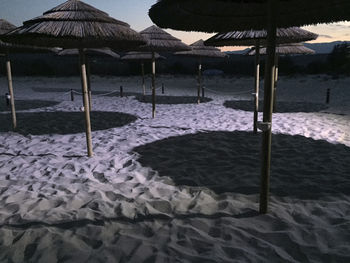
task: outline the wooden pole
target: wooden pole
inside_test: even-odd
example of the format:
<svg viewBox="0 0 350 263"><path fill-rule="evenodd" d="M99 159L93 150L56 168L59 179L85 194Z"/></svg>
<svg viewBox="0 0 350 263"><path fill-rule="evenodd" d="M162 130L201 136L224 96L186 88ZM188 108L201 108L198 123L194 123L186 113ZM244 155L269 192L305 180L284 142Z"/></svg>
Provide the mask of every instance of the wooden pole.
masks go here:
<svg viewBox="0 0 350 263"><path fill-rule="evenodd" d="M8 84L8 88L10 96L11 113L12 117L12 122L13 130L16 130L17 126L16 112L15 107L14 93L13 88L12 78L11 65L8 52L6 54L6 64L7 72Z"/></svg>
<svg viewBox="0 0 350 263"><path fill-rule="evenodd" d="M85 55L83 49L79 49L79 57L81 70L82 88L84 107L85 116L86 128L86 134L87 148L87 152L89 157L93 156L92 143L91 130L90 113L89 102L87 78L86 69Z"/></svg>
<svg viewBox="0 0 350 263"><path fill-rule="evenodd" d="M262 133L262 150L261 179L260 202L260 213L266 214L268 210L269 190L270 173L271 155L271 142L272 136L271 132L272 126L272 120L273 98L274 86L275 80L274 76L275 70L275 66L276 34L276 0L269 0L267 6L268 4L268 15L267 38L267 56L265 73L264 90L264 100L263 123L265 127Z"/></svg>
<svg viewBox="0 0 350 263"><path fill-rule="evenodd" d="M202 67L201 62L201 58L199 58L198 63L199 63L198 66L198 81L197 79L198 83L197 96L197 102L199 105L201 101L200 99L201 83L201 71Z"/></svg>
<svg viewBox="0 0 350 263"><path fill-rule="evenodd" d="M155 90L155 72L156 68L155 63L155 54L153 50L152 53L152 118L155 118L155 95L156 97Z"/></svg>
<svg viewBox="0 0 350 263"><path fill-rule="evenodd" d="M260 75L260 42L258 39L256 42L255 50L256 48L255 61L255 87L254 102L255 106L254 111L254 127L253 129L254 133L257 133L258 112L259 104L259 95Z"/></svg>
<svg viewBox="0 0 350 263"><path fill-rule="evenodd" d="M275 56L275 76L274 91L273 108L273 112L276 112L277 94L276 96L277 92L277 86L279 70L278 63L279 65L279 56L277 53Z"/></svg>
<svg viewBox="0 0 350 263"><path fill-rule="evenodd" d="M90 112L92 108L92 99L91 84L91 80L90 67L90 63L89 59L86 59L86 63L87 79L88 94L89 102L89 108Z"/></svg>
<svg viewBox="0 0 350 263"><path fill-rule="evenodd" d="M146 95L145 81L145 77L144 74L145 76L144 68L144 64L142 61L141 65L142 79L142 85L143 91L143 95Z"/></svg>

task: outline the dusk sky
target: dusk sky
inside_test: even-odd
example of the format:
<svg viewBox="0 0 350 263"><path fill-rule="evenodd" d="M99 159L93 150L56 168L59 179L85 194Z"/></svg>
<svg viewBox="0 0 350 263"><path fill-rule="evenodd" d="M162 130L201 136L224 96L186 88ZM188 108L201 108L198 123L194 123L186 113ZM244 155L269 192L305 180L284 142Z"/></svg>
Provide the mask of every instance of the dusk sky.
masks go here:
<svg viewBox="0 0 350 263"><path fill-rule="evenodd" d="M152 25L152 22L148 16L148 10L157 0L85 0L85 2L93 6L106 12L111 16L119 20L129 23L134 30L140 31ZM64 0L0 0L0 18L7 20L17 26L22 25L22 22L40 15L44 12L66 1ZM327 25L323 24L321 25L304 27L304 29L314 32L321 36L314 42L330 42L339 40L344 41L350 41L350 22L341 22ZM186 44L190 44L200 39L204 39L204 40L213 35L214 34L208 34L193 32L187 32L168 30L166 31L183 40ZM242 47L229 47L224 50L233 50L242 49Z"/></svg>

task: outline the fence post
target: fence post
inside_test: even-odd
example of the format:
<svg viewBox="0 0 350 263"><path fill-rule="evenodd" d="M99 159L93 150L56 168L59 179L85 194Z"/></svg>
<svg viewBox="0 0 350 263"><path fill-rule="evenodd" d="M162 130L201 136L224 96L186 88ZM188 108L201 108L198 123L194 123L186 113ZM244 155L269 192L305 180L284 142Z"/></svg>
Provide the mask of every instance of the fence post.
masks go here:
<svg viewBox="0 0 350 263"><path fill-rule="evenodd" d="M326 103L329 104L330 100L330 88L327 88L326 99Z"/></svg>
<svg viewBox="0 0 350 263"><path fill-rule="evenodd" d="M74 93L72 88L70 91L71 99L71 101L74 101Z"/></svg>
<svg viewBox="0 0 350 263"><path fill-rule="evenodd" d="M10 105L10 101L11 97L9 93L6 93L5 95L6 99L6 104L8 108Z"/></svg>
<svg viewBox="0 0 350 263"><path fill-rule="evenodd" d="M162 93L163 95L165 91L164 90L164 83L162 83Z"/></svg>
<svg viewBox="0 0 350 263"><path fill-rule="evenodd" d="M120 97L123 97L123 86L120 86Z"/></svg>

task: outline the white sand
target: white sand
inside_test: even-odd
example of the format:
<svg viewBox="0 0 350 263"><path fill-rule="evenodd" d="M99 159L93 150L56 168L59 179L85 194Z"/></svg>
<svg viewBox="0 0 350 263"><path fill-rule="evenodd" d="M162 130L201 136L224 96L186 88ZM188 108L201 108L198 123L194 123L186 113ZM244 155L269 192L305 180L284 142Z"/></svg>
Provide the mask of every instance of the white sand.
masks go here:
<svg viewBox="0 0 350 263"><path fill-rule="evenodd" d="M69 95L57 90L79 89L80 78L14 78L16 98L57 101L61 104L48 107L19 111L19 122L24 113L27 127L21 127L21 133L10 132L9 122L4 122L9 114L1 111L0 157L0 262L252 262L350 262L350 255L350 77L332 81L325 76L302 76L290 78L282 77L278 87L278 100L311 103L324 103L327 88L331 88L331 102L328 108L320 112L275 113L273 119L273 148L270 214L258 215L260 135L252 134L252 112L231 109L223 106L224 101L251 99L252 78L205 78L205 86L216 93L208 91L206 95L214 100L199 105L189 104L157 105L157 117L151 118L151 105L137 101L134 97L93 96L93 110L112 113L96 115L99 130L93 132L94 158L86 158L85 130L75 121L71 121L65 112L78 112L82 104L80 95L71 103ZM141 92L140 78L107 78L93 77L93 91L117 91L122 84L125 92ZM164 76L157 81L165 84L167 96L196 96L195 78ZM6 78L0 78L0 94L6 94ZM125 113L138 117L125 125L129 118L113 112ZM77 133L56 134L65 126ZM56 92L42 92L51 88Z"/></svg>

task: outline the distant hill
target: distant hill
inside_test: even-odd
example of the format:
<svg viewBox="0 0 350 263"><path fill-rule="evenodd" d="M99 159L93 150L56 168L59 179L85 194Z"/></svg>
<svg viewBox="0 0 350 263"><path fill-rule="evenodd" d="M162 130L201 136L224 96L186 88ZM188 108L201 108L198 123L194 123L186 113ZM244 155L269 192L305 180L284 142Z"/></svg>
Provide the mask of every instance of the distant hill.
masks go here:
<svg viewBox="0 0 350 263"><path fill-rule="evenodd" d="M333 41L335 42L323 43L304 43L305 46L311 49L315 50L316 54L327 54L331 53L335 45L336 45L344 43L348 43L350 46L350 41ZM237 55L244 54L250 49L248 48L247 48L243 50L233 51L228 51L225 53L229 54L232 54Z"/></svg>
<svg viewBox="0 0 350 263"><path fill-rule="evenodd" d="M335 45L343 44L344 43L348 43L350 46L350 42L348 41L334 41L336 42L322 43L305 43L304 45L309 48L315 50L316 53L319 54L327 54L331 53Z"/></svg>

